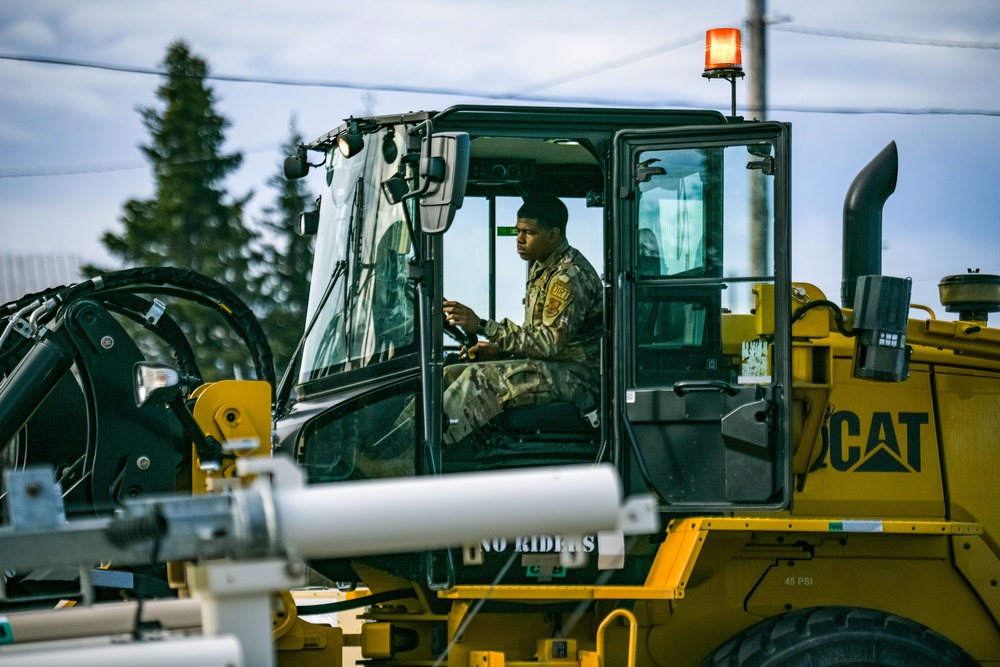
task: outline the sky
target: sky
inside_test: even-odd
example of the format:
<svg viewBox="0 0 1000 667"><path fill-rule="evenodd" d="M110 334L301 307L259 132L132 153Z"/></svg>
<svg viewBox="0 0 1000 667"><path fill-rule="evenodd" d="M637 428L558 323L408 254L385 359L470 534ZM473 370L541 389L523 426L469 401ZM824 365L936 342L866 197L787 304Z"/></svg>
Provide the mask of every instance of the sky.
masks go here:
<svg viewBox="0 0 1000 667"><path fill-rule="evenodd" d="M146 70L157 70L170 43L182 38L216 75L260 79L343 83L343 87L212 81L218 112L230 120L225 150L244 153L244 164L224 183L234 197L254 192L248 211L253 218L274 199L265 181L279 170L292 121L307 140L324 134L350 115L436 109L464 103L530 103L709 108L729 113L729 84L703 79L705 29L743 26L747 0L616 0L434 0L357 3L316 0L257 1L127 0L0 0L0 254L77 256L86 262L115 267L99 240L106 231L118 232L123 202L153 196L152 175L138 147L149 140L137 108L160 106L154 94L161 77L149 74L14 60L11 56L71 60ZM1000 88L995 82L1000 62L1000 3L995 0L767 1L767 118L791 123L793 148L793 278L817 285L839 303L843 201L854 176L891 140L897 143L900 163L897 189L885 206L883 220L883 274L913 278L913 302L931 306L941 319L955 319L939 305L937 286L942 277L973 269L1000 274ZM743 108L748 88L741 83L737 103Z"/></svg>

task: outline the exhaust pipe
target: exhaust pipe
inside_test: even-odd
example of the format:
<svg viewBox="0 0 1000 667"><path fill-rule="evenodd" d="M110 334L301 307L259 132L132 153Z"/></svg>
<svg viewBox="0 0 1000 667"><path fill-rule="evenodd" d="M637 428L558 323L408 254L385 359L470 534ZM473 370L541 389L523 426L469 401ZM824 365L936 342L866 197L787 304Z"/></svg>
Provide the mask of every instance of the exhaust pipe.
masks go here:
<svg viewBox="0 0 1000 667"><path fill-rule="evenodd" d="M857 277L881 274L882 228L882 211L885 201L895 191L898 169L898 157L896 144L893 140L859 172L852 183L845 198L843 217L843 258L841 304L844 308L854 308Z"/></svg>

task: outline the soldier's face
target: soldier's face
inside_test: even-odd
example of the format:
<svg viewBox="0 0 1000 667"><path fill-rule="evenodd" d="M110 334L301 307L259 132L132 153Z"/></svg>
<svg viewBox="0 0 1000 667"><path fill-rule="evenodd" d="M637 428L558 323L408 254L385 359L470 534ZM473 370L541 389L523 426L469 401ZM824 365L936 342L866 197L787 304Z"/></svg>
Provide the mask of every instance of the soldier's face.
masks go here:
<svg viewBox="0 0 1000 667"><path fill-rule="evenodd" d="M516 222L517 238L517 251L519 256L526 261L544 261L558 248L563 237L558 229L546 229L540 226L536 219L520 218Z"/></svg>

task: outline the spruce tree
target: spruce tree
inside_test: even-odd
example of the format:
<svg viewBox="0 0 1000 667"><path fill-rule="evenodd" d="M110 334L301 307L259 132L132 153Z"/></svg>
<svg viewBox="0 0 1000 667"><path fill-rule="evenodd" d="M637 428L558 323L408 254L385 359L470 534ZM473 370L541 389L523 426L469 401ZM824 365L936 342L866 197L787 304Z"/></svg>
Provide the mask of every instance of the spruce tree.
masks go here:
<svg viewBox="0 0 1000 667"><path fill-rule="evenodd" d="M270 231L270 240L262 245L263 270L257 290L262 298L259 308L264 329L274 354L275 366L279 376L287 364L304 329L315 238L298 235L297 224L299 214L311 205L314 198L307 190L302 180L288 180L280 163L277 172L268 179L267 184L275 193L273 203L262 210L261 226ZM290 125L290 137L283 147L283 155L293 155L303 140L292 118Z"/></svg>
<svg viewBox="0 0 1000 667"><path fill-rule="evenodd" d="M216 97L205 81L209 71L205 60L194 55L182 40L170 44L162 64L166 76L155 93L162 107L138 109L151 138L149 144L140 147L151 164L156 190L153 198L127 200L120 221L124 229L121 233L106 232L101 239L107 250L125 266L170 266L193 270L220 281L250 303L254 301L250 274L255 257L252 247L256 234L243 223L243 210L252 193L236 200L229 197L222 183L242 163L242 154L222 152L228 120L215 111ZM206 380L243 375L248 369L245 352L219 319L207 319L184 306L184 326L194 348Z"/></svg>

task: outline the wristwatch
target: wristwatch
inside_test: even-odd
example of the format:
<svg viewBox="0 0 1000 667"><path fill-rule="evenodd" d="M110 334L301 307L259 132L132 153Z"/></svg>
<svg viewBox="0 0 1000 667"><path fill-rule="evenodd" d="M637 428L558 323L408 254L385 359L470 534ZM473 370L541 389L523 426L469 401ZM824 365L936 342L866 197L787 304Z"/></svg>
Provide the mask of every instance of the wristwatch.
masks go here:
<svg viewBox="0 0 1000 667"><path fill-rule="evenodd" d="M492 320L480 319L478 326L477 333L490 339L497 334L500 324Z"/></svg>

